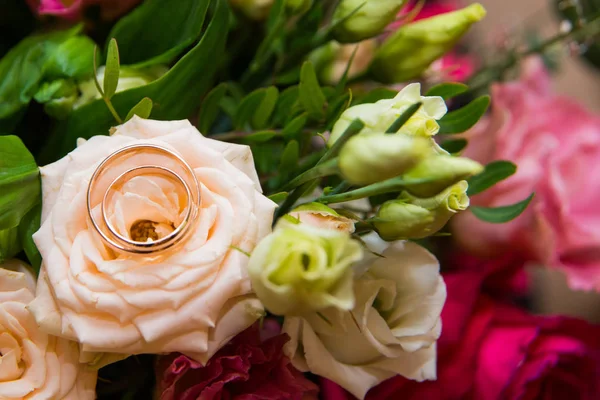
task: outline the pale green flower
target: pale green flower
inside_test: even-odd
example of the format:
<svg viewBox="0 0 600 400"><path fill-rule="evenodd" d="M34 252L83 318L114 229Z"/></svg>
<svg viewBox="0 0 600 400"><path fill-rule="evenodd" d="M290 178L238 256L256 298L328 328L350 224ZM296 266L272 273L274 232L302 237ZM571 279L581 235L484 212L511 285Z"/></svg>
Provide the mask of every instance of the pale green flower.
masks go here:
<svg viewBox="0 0 600 400"><path fill-rule="evenodd" d="M343 146L339 156L339 167L342 174L348 182L358 185L367 185L398 176L414 166L425 157L431 154L431 145L428 139L400 134L373 133L368 135L358 135L353 137Z"/></svg>
<svg viewBox="0 0 600 400"><path fill-rule="evenodd" d="M362 249L359 242L351 238L349 233L336 230L317 228L298 221L298 224L290 223L279 224L274 231L260 242L251 255L248 269L254 290L266 309L276 315L297 315L330 307L348 310L355 306L352 286L353 278L352 264L362 259Z"/></svg>
<svg viewBox="0 0 600 400"><path fill-rule="evenodd" d="M439 15L408 24L402 26L385 41L378 51L371 67L372 74L380 81L386 83L404 82L419 76L435 61L451 50L463 35L468 31L472 24L479 21L486 15L486 11L481 4L475 3L463 9Z"/></svg>
<svg viewBox="0 0 600 400"><path fill-rule="evenodd" d="M469 199L466 193L469 186L466 181L461 181L436 196L429 198L418 198L405 191L398 199L389 201L383 204L377 212L374 224L379 235L385 240L391 241L402 239L418 239L433 235L445 226L451 217L459 212L467 209L469 205Z"/></svg>
<svg viewBox="0 0 600 400"><path fill-rule="evenodd" d="M334 32L336 40L343 43L355 43L381 34L388 25L393 22L401 8L405 5L406 0L342 0L336 8L333 18L333 24L342 21L337 27Z"/></svg>
<svg viewBox="0 0 600 400"><path fill-rule="evenodd" d="M447 113L447 107L443 99L438 96L421 96L421 86L418 82L407 86L392 99L386 99L380 100L375 103L364 104L351 107L344 111L333 127L328 143L329 147L337 140L355 119L360 119L365 125L360 134L365 134L377 132L385 132L411 105L420 102L424 103L421 107L407 122L402 128L400 132L409 135L431 137L439 131L439 126L436 121L442 118Z"/></svg>

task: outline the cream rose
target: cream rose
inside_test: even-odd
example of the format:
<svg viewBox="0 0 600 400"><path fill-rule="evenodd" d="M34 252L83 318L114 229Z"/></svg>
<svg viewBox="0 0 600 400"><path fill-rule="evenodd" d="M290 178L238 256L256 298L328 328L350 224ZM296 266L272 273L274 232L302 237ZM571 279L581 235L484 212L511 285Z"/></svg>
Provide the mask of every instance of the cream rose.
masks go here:
<svg viewBox="0 0 600 400"><path fill-rule="evenodd" d="M419 381L436 379L436 341L441 332L440 314L446 297L445 285L439 273L439 264L434 256L418 245L411 242L394 242L383 253L384 258L378 257L363 275L356 280L354 287L356 302L353 311L344 311L333 309L323 310L318 314L286 318L283 329L291 338L284 349L296 368L325 377L339 384L359 398L363 398L370 388L395 375L400 375Z"/></svg>
<svg viewBox="0 0 600 400"><path fill-rule="evenodd" d="M27 304L34 299L35 283L34 278L27 268L19 262L11 261L0 266L0 399L6 400L21 399L83 400L95 398L96 372L79 363L79 350L76 343L55 337L40 331L32 315L27 308Z"/></svg>
<svg viewBox="0 0 600 400"><path fill-rule="evenodd" d="M205 138L187 121L162 122L135 118L116 128L112 136L98 136L80 144L77 149L55 163L41 168L43 197L42 227L33 237L44 259L36 298L31 307L39 325L48 332L80 342L85 360L105 364L94 353L101 352L126 354L180 352L203 363L232 337L253 323L262 311L262 306L252 293L246 269L248 261L247 252L251 252L258 241L270 231L275 204L262 195L249 147L225 143ZM197 220L179 248L154 258L111 251L101 239L88 218L86 199L89 182L98 165L112 153L129 145L157 145L178 154L191 168L200 186L201 200ZM162 239L181 223L187 197L180 186L160 175L147 174L132 177L115 192L106 208L106 217L121 235L141 243ZM158 164L160 156L141 153L136 161ZM99 215L101 196L91 197L92 214ZM122 163L135 163L130 159L122 159ZM124 166L114 165L115 171ZM124 356L112 355L113 360Z"/></svg>

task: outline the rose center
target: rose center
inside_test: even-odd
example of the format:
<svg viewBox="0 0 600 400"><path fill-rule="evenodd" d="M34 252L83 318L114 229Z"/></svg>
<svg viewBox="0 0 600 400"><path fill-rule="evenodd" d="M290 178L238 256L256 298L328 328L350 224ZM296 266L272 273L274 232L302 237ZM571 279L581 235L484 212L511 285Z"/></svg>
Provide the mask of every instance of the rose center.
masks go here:
<svg viewBox="0 0 600 400"><path fill-rule="evenodd" d="M156 241L171 234L176 228L172 222L168 224L167 223L157 222L149 220L138 220L131 225L130 230L130 235L131 239L137 242L149 242Z"/></svg>

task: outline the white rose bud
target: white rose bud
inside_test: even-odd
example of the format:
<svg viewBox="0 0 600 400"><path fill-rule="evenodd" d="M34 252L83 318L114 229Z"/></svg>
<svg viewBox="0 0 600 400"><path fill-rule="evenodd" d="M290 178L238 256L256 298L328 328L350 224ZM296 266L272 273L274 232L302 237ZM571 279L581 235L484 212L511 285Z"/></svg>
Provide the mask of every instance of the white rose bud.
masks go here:
<svg viewBox="0 0 600 400"><path fill-rule="evenodd" d="M423 138L399 134L374 133L369 135L358 135L353 137L343 146L339 156L339 167L342 174L348 182L358 185L367 185L398 176L413 167L425 157L431 153L431 145L429 141Z"/></svg>
<svg viewBox="0 0 600 400"><path fill-rule="evenodd" d="M251 255L248 269L252 282L252 287L267 310L276 315L298 315L330 307L348 310L354 306L354 298L352 288L353 273L351 264L362 259L362 249L359 242L351 238L349 233L336 230L317 228L304 223L285 223L280 225L268 236L260 242Z"/></svg>

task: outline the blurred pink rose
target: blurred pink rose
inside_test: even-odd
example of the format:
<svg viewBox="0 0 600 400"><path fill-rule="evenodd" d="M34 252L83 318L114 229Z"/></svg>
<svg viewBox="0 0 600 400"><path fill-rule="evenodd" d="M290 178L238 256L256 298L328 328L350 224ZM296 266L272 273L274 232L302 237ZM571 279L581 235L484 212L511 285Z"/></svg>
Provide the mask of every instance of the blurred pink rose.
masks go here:
<svg viewBox="0 0 600 400"><path fill-rule="evenodd" d="M432 64L431 72L436 75L437 80L463 82L472 76L476 68L476 60L471 54L462 54L455 50L444 56ZM451 12L461 8L461 1L457 0L440 0L436 1L426 1L413 20L416 21ZM391 24L388 30L393 31L399 28L403 24L402 17L412 12L416 3L413 1L400 12L398 21Z"/></svg>
<svg viewBox="0 0 600 400"><path fill-rule="evenodd" d="M367 400L420 400L425 399L448 400L532 400L536 399L559 400L570 398L582 400L600 399L600 327L591 325L581 320L553 317L549 318L532 316L517 308L499 303L486 296L479 294L479 286L484 275L475 272L445 275L445 280L448 287L448 299L442 315L444 330L439 342L438 380L433 382L416 383L400 377L393 378L372 389L367 396ZM331 382L324 382L322 386L322 398L326 400L351 400L351 396Z"/></svg>
<svg viewBox="0 0 600 400"><path fill-rule="evenodd" d="M291 365L289 359L283 355L282 346L290 339L286 334L279 334L279 325L273 321L267 320L262 330L255 324L235 337L212 357L205 366L177 352L160 358L157 367L157 381L159 400L298 400L316 398L318 388Z"/></svg>
<svg viewBox="0 0 600 400"><path fill-rule="evenodd" d="M525 63L522 78L518 81L492 86L492 114L467 134L469 145L464 155L483 163L503 159L513 161L519 168L516 174L485 192L472 198L472 205L493 207L511 204L524 199L532 192L537 193L534 201L520 217L507 224L490 224L479 221L470 212L461 215L453 220L454 235L465 248L480 255L495 256L508 250L512 253L520 252L525 260L560 268L566 275L572 288L600 291L600 187L594 180L600 173L600 117L588 112L579 104L567 98L553 94L550 87L550 78L540 59L532 58Z"/></svg>
<svg viewBox="0 0 600 400"><path fill-rule="evenodd" d="M89 6L98 5L101 11L101 18L104 20L114 20L128 11L138 4L142 0L26 0L33 11L40 15L50 15L70 20L77 20L81 18L83 10Z"/></svg>

